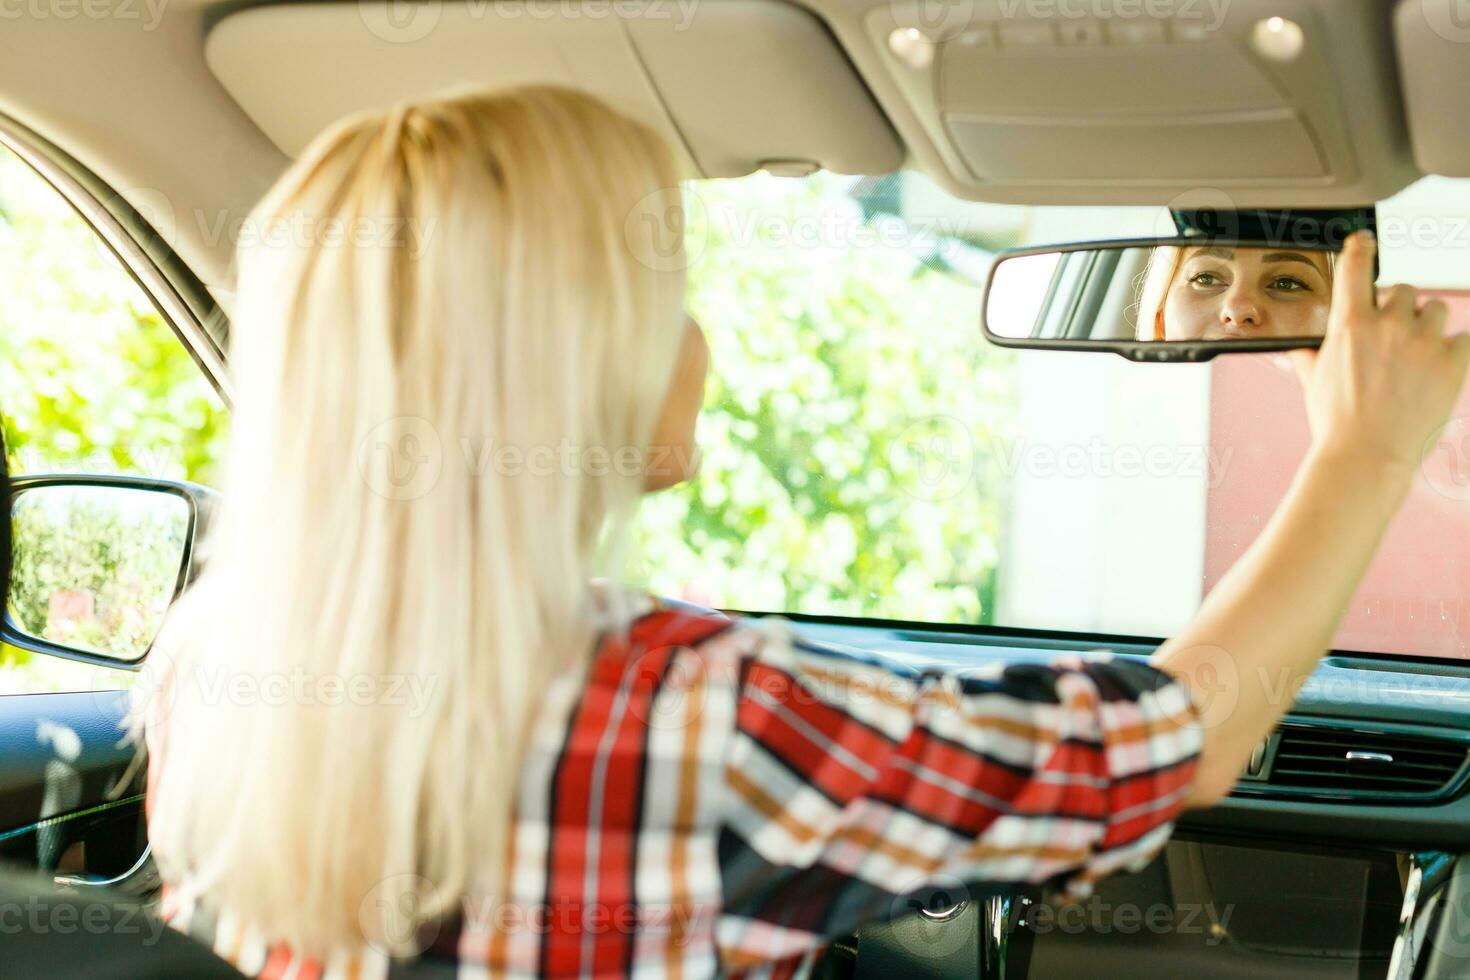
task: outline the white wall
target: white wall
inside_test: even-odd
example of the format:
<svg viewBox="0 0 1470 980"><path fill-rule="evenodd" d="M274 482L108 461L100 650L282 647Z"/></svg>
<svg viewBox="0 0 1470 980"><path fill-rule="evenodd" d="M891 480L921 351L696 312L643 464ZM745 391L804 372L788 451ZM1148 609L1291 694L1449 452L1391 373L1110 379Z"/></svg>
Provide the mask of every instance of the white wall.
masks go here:
<svg viewBox="0 0 1470 980"><path fill-rule="evenodd" d="M997 620L1008 625L1165 636L1196 611L1202 594L1206 495L1208 486L1209 369L1198 365L1136 365L1113 355L1027 351L1020 356L1017 378L1021 434L1013 443L992 448L1009 479L1009 519L1000 562Z"/></svg>

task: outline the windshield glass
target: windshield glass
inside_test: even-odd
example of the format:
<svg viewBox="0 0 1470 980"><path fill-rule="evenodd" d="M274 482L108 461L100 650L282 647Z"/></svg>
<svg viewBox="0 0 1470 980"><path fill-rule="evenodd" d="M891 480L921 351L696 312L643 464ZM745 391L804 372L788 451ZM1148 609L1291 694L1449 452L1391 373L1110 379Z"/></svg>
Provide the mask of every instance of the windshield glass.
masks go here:
<svg viewBox="0 0 1470 980"><path fill-rule="evenodd" d="M1206 365L1139 365L1111 355L1004 350L986 343L978 326L983 282L994 253L1009 246L1174 233L1163 208L1030 208L959 201L915 173L861 179L824 173L801 179L758 176L695 184L688 199L690 310L706 329L712 350L711 377L700 433L704 467L693 483L647 500L640 521L640 576L663 595L734 609L1163 637L1180 627L1271 516L1307 446L1308 432L1298 384L1283 355L1230 355ZM1460 419L1429 448L1419 481L1351 608L1335 644L1338 649L1438 657L1470 657L1470 424ZM1470 310L1470 268L1461 259L1470 240L1470 183L1431 177L1379 206L1382 280L1433 287L1462 323Z"/></svg>

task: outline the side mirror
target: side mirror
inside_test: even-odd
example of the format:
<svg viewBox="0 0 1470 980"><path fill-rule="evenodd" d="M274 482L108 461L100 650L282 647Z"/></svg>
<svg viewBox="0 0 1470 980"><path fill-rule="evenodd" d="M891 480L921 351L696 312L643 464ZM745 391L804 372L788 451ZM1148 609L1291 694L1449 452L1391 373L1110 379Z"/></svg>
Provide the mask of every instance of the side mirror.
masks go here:
<svg viewBox="0 0 1470 980"><path fill-rule="evenodd" d="M1330 308L1336 249L1319 245L1241 243L1227 238L1183 238L1084 243L1007 251L995 260L987 282L982 323L987 340L1009 347L1113 352L1137 361L1206 361L1219 354L1320 347Z"/></svg>
<svg viewBox="0 0 1470 980"><path fill-rule="evenodd" d="M21 649L113 666L137 665L148 653L171 603L198 572L194 547L207 523L216 493L195 484L142 478L86 475L46 475L14 478L11 487L13 567L9 604L0 628L0 640Z"/></svg>

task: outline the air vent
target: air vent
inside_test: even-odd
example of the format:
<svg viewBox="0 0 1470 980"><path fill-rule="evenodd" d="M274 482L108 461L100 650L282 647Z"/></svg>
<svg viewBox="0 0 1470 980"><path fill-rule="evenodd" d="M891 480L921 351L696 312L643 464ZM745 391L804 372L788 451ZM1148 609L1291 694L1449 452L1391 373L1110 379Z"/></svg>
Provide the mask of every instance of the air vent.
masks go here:
<svg viewBox="0 0 1470 980"><path fill-rule="evenodd" d="M1431 800L1450 795L1464 781L1469 745L1448 739L1318 726L1286 724L1279 727L1259 790L1274 795L1328 796L1356 800Z"/></svg>

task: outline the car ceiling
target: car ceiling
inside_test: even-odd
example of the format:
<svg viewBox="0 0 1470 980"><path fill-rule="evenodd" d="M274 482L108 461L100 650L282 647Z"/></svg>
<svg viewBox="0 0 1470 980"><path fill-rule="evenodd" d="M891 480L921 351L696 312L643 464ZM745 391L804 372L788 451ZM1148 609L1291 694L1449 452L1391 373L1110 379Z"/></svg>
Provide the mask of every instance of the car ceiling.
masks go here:
<svg viewBox="0 0 1470 980"><path fill-rule="evenodd" d="M139 211L211 290L227 292L234 239L248 211L314 131L345 112L455 87L551 81L586 88L669 135L697 176L733 176L761 169L796 175L817 167L870 175L913 166L961 198L1031 204L1169 204L1194 207L1332 207L1380 200L1426 173L1470 176L1470 30L1453 16L1455 0L1342 3L1331 0L945 0L512 0L240 4L193 0L53 0L5 22L6 52L0 63L0 112L67 151Z"/></svg>

